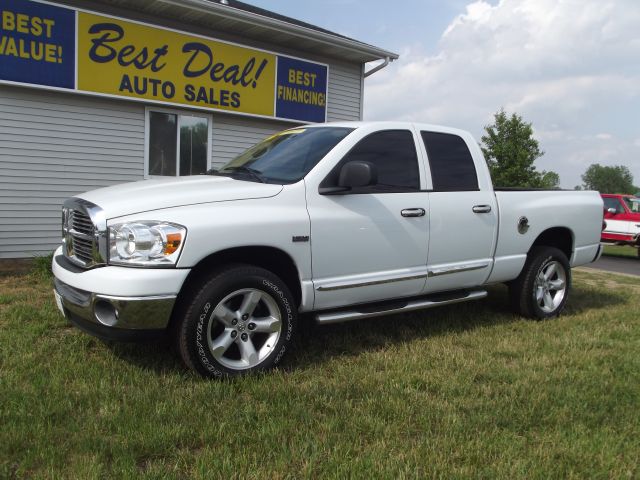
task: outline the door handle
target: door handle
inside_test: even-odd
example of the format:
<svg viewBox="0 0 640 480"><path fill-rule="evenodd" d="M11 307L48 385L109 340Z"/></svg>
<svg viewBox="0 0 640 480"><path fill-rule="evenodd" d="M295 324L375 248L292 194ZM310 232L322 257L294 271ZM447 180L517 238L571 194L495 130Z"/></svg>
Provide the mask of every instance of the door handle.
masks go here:
<svg viewBox="0 0 640 480"><path fill-rule="evenodd" d="M475 205L474 207L473 205L472 211L475 213L487 213L491 212L491 206L489 205Z"/></svg>
<svg viewBox="0 0 640 480"><path fill-rule="evenodd" d="M424 216L426 212L423 208L412 208L408 209L403 209L400 214L404 217L420 217Z"/></svg>

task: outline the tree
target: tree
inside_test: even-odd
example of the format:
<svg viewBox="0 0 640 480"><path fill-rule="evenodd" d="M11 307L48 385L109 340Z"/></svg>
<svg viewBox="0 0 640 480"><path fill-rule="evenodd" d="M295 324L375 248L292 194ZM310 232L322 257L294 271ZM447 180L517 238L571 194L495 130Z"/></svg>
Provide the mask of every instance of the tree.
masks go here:
<svg viewBox="0 0 640 480"><path fill-rule="evenodd" d="M623 193L632 194L636 192L638 188L633 186L633 176L627 167L622 165L610 166L603 166L597 163L589 166L585 172L581 177L583 181L583 187L587 190L596 190L602 193Z"/></svg>
<svg viewBox="0 0 640 480"><path fill-rule="evenodd" d="M551 189L555 189L560 188L560 179L559 175L555 172L551 171L542 171L540 175L540 188Z"/></svg>
<svg viewBox="0 0 640 480"><path fill-rule="evenodd" d="M540 150L538 142L533 136L533 131L530 123L525 122L522 117L514 113L509 117L502 109L494 115L494 124L485 126L486 135L482 136L483 145L481 146L489 167L494 185L498 187L549 188L558 188L560 180L558 174L554 172L537 172L534 161L545 153Z"/></svg>

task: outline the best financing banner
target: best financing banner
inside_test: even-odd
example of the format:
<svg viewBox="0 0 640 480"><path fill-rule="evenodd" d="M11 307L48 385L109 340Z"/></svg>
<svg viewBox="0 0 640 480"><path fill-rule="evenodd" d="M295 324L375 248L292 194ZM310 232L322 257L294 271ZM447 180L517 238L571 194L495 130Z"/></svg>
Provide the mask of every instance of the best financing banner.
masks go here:
<svg viewBox="0 0 640 480"><path fill-rule="evenodd" d="M1 19L0 42L0 81L22 83L75 90L79 93L90 93L167 104L179 104L204 109L222 110L244 114L320 123L326 120L328 66L321 64L126 20L27 0L0 0Z"/></svg>

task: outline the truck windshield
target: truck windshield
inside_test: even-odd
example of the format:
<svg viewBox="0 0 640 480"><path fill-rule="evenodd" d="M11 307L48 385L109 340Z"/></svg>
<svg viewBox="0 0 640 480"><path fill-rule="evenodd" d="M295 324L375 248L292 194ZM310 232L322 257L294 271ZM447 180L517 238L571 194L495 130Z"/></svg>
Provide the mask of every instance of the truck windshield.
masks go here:
<svg viewBox="0 0 640 480"><path fill-rule="evenodd" d="M299 181L334 147L350 133L355 129L351 128L335 127L306 128L302 127L281 132L271 136L247 150L217 171L211 171L213 175L237 176L243 180L254 181L266 183L289 184Z"/></svg>

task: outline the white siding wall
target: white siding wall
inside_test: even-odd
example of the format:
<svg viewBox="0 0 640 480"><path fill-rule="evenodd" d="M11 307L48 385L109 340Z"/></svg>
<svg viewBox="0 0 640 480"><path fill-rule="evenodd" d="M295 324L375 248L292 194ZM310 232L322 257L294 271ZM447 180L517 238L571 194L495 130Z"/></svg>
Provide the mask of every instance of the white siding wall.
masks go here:
<svg viewBox="0 0 640 480"><path fill-rule="evenodd" d="M144 107L140 104L103 100L75 95L4 86L0 86L0 258L21 258L49 252L60 242L60 210L62 202L68 197L87 190L142 178L144 147Z"/></svg>
<svg viewBox="0 0 640 480"><path fill-rule="evenodd" d="M362 76L362 69L361 65L357 65L339 64L335 63L330 65L329 70L328 94L327 117L328 121L341 121L362 120L362 84L361 80Z"/></svg>
<svg viewBox="0 0 640 480"><path fill-rule="evenodd" d="M60 210L62 202L70 196L92 189L143 178L145 107L143 103L106 99L75 94L0 85L0 258L20 258L49 253L60 243ZM213 113L212 165L219 166L267 136L295 124L287 122ZM328 120L361 120L361 67L357 65L329 63Z"/></svg>
<svg viewBox="0 0 640 480"><path fill-rule="evenodd" d="M222 115L218 114L213 116L212 149L212 157L211 159L213 168L221 166L251 146L257 143L270 135L286 128L290 128L293 124L286 122L277 122L230 115Z"/></svg>

